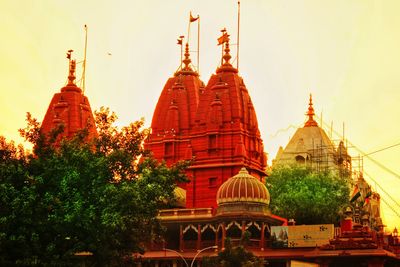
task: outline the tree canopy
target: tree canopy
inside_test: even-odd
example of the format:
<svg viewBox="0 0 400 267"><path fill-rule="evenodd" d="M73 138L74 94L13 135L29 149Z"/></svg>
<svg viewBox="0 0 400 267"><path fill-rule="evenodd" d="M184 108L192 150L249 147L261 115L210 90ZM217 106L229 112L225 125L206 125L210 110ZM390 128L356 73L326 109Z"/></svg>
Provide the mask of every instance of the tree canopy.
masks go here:
<svg viewBox="0 0 400 267"><path fill-rule="evenodd" d="M349 179L340 177L333 172L313 172L310 168L294 165L292 166L285 166L274 168L268 178L267 184L271 197L271 201L270 205L272 213L289 219L294 218L297 224L312 224L333 223L337 225L339 222L339 212L344 205L349 202Z"/></svg>
<svg viewBox="0 0 400 267"><path fill-rule="evenodd" d="M247 231L242 238L240 244L237 246L233 246L229 237L225 241L225 248L218 253L217 257L203 257L202 266L207 267L263 267L265 263L263 259L256 257L253 253L249 251L245 248L247 243L250 236Z"/></svg>
<svg viewBox="0 0 400 267"><path fill-rule="evenodd" d="M59 140L59 134L63 129L62 125L47 135L41 134L39 123L28 114L28 125L20 134L33 144L33 152L26 152L21 146L17 147L13 142L7 142L4 137L0 137L0 265L49 266L74 265L73 260L77 252L88 252L97 266L118 266L133 253L143 251L145 243L159 235L162 229L159 222L156 218L158 210L174 199L175 183L186 181L184 170L188 163L182 163L169 167L150 158L143 149L142 144L148 133L143 127L143 119L120 129L114 126L117 117L106 108L95 113L98 135L90 140L86 129L79 132L70 140Z"/></svg>

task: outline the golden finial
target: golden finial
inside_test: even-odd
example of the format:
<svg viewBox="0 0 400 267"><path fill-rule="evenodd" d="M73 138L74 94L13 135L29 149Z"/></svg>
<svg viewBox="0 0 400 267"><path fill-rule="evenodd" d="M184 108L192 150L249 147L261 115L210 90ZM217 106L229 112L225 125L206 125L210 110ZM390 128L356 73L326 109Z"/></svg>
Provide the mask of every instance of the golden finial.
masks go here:
<svg viewBox="0 0 400 267"><path fill-rule="evenodd" d="M309 105L308 110L306 114L308 117L308 121L306 122L304 127L318 126L317 122L313 118L315 114L314 111L312 99L312 94L310 94L309 103Z"/></svg>

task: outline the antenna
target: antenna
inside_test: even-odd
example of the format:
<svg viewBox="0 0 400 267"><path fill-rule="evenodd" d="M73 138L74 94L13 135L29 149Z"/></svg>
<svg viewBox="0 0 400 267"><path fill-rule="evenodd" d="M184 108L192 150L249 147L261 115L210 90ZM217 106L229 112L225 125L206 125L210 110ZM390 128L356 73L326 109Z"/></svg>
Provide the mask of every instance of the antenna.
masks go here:
<svg viewBox="0 0 400 267"><path fill-rule="evenodd" d="M85 42L84 53L83 68L81 81L81 85L83 93L84 95L85 91L85 80L86 68L86 64L87 46L87 33L88 29L86 24L84 25L85 35Z"/></svg>

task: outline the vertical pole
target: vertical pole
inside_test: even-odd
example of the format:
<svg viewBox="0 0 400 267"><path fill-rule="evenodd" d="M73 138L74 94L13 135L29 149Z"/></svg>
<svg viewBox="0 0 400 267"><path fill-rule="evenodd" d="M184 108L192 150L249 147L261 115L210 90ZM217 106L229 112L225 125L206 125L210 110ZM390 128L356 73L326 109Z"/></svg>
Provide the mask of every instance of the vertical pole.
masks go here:
<svg viewBox="0 0 400 267"><path fill-rule="evenodd" d="M197 239L197 250L200 250L201 249L200 245L201 247L201 226L199 223L197 229L198 230L197 232L198 236Z"/></svg>
<svg viewBox="0 0 400 267"><path fill-rule="evenodd" d="M182 70L182 66L183 56L183 41L181 38L181 44L180 45L181 49L181 53L180 66L180 70Z"/></svg>
<svg viewBox="0 0 400 267"><path fill-rule="evenodd" d="M345 124L343 121L343 135L342 136L344 142L345 140Z"/></svg>
<svg viewBox="0 0 400 267"><path fill-rule="evenodd" d="M180 239L179 244L179 248L181 252L184 250L183 237L183 227L184 226L180 225L180 237L179 237Z"/></svg>
<svg viewBox="0 0 400 267"><path fill-rule="evenodd" d="M260 248L262 250L264 250L265 244L265 225L263 221L261 231L261 238L260 243L261 241Z"/></svg>
<svg viewBox="0 0 400 267"><path fill-rule="evenodd" d="M199 67L199 60L200 44L200 18L198 15L198 34L197 39L198 37L197 42L198 40L197 45L197 70L198 74L200 74Z"/></svg>
<svg viewBox="0 0 400 267"><path fill-rule="evenodd" d="M219 230L218 226L218 224L216 228L217 230L215 232L215 246L218 246L218 228Z"/></svg>
<svg viewBox="0 0 400 267"><path fill-rule="evenodd" d="M225 237L226 233L225 224L224 222L222 225L222 238L221 243L222 241L221 248L222 249L224 249L225 245Z"/></svg>
<svg viewBox="0 0 400 267"><path fill-rule="evenodd" d="M190 37L190 27L191 21L190 20L191 16L191 12L190 14L188 28L188 36L187 34L188 38L187 36L188 40L187 38L187 43L189 43Z"/></svg>
<svg viewBox="0 0 400 267"><path fill-rule="evenodd" d="M83 65L82 80L82 90L84 94L85 92L85 82L86 66L86 62L87 46L87 26L85 23L84 27L85 31L85 40L84 57Z"/></svg>
<svg viewBox="0 0 400 267"><path fill-rule="evenodd" d="M238 1L238 23L237 28L238 26L237 39L237 58L236 56L237 62L237 70L239 70L239 45L240 29L240 1Z"/></svg>

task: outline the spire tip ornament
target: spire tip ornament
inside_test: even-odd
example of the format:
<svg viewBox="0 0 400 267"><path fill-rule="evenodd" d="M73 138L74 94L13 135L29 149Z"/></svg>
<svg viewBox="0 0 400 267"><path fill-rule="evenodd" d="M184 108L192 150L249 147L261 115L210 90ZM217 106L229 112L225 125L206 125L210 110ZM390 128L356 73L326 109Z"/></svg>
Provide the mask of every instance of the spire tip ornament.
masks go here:
<svg viewBox="0 0 400 267"><path fill-rule="evenodd" d="M304 126L305 127L307 127L318 126L317 122L314 119L315 112L314 111L312 99L312 94L310 94L309 103L309 105L308 110L306 114L308 117L308 119Z"/></svg>
<svg viewBox="0 0 400 267"><path fill-rule="evenodd" d="M67 58L69 61L69 69L68 82L67 86L76 86L75 82L76 76L75 77L76 64L76 60L72 60L72 54L73 50L71 48L67 53Z"/></svg>

